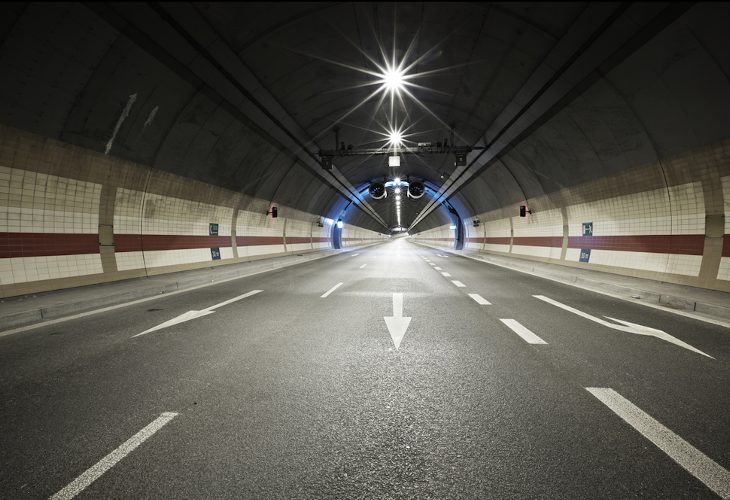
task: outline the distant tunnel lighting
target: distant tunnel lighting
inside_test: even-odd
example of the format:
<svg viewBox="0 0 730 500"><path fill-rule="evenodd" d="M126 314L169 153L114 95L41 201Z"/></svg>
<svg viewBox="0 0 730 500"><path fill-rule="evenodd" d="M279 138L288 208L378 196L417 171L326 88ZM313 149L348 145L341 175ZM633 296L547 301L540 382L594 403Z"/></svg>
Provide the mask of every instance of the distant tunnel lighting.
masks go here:
<svg viewBox="0 0 730 500"><path fill-rule="evenodd" d="M343 222L341 219L337 221L337 227L338 229L342 229L343 227Z"/></svg>
<svg viewBox="0 0 730 500"><path fill-rule="evenodd" d="M397 156L389 156L388 161L389 168L390 167L399 167L400 165L400 156L395 155Z"/></svg>
<svg viewBox="0 0 730 500"><path fill-rule="evenodd" d="M400 184L401 180L400 177L396 177L394 180L394 182L396 185Z"/></svg>
<svg viewBox="0 0 730 500"><path fill-rule="evenodd" d="M399 194L401 193L401 189L399 188L400 187L396 188L394 192L396 193L394 194Z"/></svg>
<svg viewBox="0 0 730 500"><path fill-rule="evenodd" d="M451 225L450 228L450 230L454 230L456 229L456 225Z"/></svg>
<svg viewBox="0 0 730 500"><path fill-rule="evenodd" d="M400 201L401 199L400 195L396 195L396 201Z"/></svg>

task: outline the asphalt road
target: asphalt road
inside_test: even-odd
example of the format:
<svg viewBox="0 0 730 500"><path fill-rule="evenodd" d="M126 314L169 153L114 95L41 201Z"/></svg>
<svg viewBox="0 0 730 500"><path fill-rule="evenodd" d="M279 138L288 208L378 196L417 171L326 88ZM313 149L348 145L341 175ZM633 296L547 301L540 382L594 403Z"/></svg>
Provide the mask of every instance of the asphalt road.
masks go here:
<svg viewBox="0 0 730 500"><path fill-rule="evenodd" d="M170 498L713 498L730 497L730 337L727 329L455 256L440 256L438 251L399 241L0 338L0 497L13 498ZM395 326L408 326L397 349L384 317ZM138 335L184 314L186 321Z"/></svg>

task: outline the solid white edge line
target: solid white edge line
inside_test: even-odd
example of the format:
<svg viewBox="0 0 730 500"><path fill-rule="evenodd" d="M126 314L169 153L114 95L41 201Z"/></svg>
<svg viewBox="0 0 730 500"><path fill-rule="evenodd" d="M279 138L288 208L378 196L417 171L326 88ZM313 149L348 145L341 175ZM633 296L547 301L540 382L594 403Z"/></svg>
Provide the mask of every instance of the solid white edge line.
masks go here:
<svg viewBox="0 0 730 500"><path fill-rule="evenodd" d="M469 293L468 295L479 304L482 305L490 305L492 304L481 296L481 295L473 293Z"/></svg>
<svg viewBox="0 0 730 500"><path fill-rule="evenodd" d="M457 280L452 280L452 283L457 287L466 287L466 285L461 282Z"/></svg>
<svg viewBox="0 0 730 500"><path fill-rule="evenodd" d="M325 298L329 296L332 293L339 287L344 283L342 282L340 282L334 286L322 295L321 294L321 298Z"/></svg>
<svg viewBox="0 0 730 500"><path fill-rule="evenodd" d="M178 415L178 413L172 412L165 412L121 445L83 473L77 478L51 497L50 500L68 500L72 499L105 473L136 448L149 438L170 421Z"/></svg>
<svg viewBox="0 0 730 500"><path fill-rule="evenodd" d="M502 322L512 330L526 342L530 344L548 344L545 341L517 321L513 319L500 319L501 323Z"/></svg>
<svg viewBox="0 0 730 500"><path fill-rule="evenodd" d="M611 388L604 388L586 387L588 391L617 415L681 466L722 498L726 499L730 498L730 472L639 408Z"/></svg>

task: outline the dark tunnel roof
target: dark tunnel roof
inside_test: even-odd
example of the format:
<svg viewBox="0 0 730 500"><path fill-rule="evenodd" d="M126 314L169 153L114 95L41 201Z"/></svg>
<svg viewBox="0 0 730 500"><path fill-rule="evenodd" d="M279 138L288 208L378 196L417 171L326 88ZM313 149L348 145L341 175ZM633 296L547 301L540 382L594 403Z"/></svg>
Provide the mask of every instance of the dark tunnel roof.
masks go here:
<svg viewBox="0 0 730 500"><path fill-rule="evenodd" d="M0 109L5 124L335 219L344 212L345 221L382 232L396 224L393 197L375 201L366 194L369 183L397 176L424 181L431 189L421 200L403 199L402 223L417 232L449 222L446 200L465 217L496 209L723 139L730 133L730 63L725 24L730 15L728 4L642 3L223 3L56 3L4 4L0 7ZM449 140L452 145L474 147L466 167L455 167L453 154L404 154L401 168L388 168L385 156L335 156L332 173L320 168L319 150L336 148L334 127L339 127L339 140L358 149L383 147L388 127L402 127L409 144ZM400 98L379 100L378 68L394 60L408 65L406 90Z"/></svg>

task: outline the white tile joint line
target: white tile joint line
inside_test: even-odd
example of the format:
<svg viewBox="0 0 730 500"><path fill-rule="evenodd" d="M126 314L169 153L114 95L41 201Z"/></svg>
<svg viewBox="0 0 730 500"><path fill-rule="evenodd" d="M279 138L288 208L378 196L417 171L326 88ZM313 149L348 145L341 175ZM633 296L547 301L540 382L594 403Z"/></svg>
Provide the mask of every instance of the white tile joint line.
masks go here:
<svg viewBox="0 0 730 500"><path fill-rule="evenodd" d="M69 500L75 497L150 437L170 421L178 415L178 413L170 412L165 412L137 433L116 449L107 455L64 488L52 496L49 500Z"/></svg>

